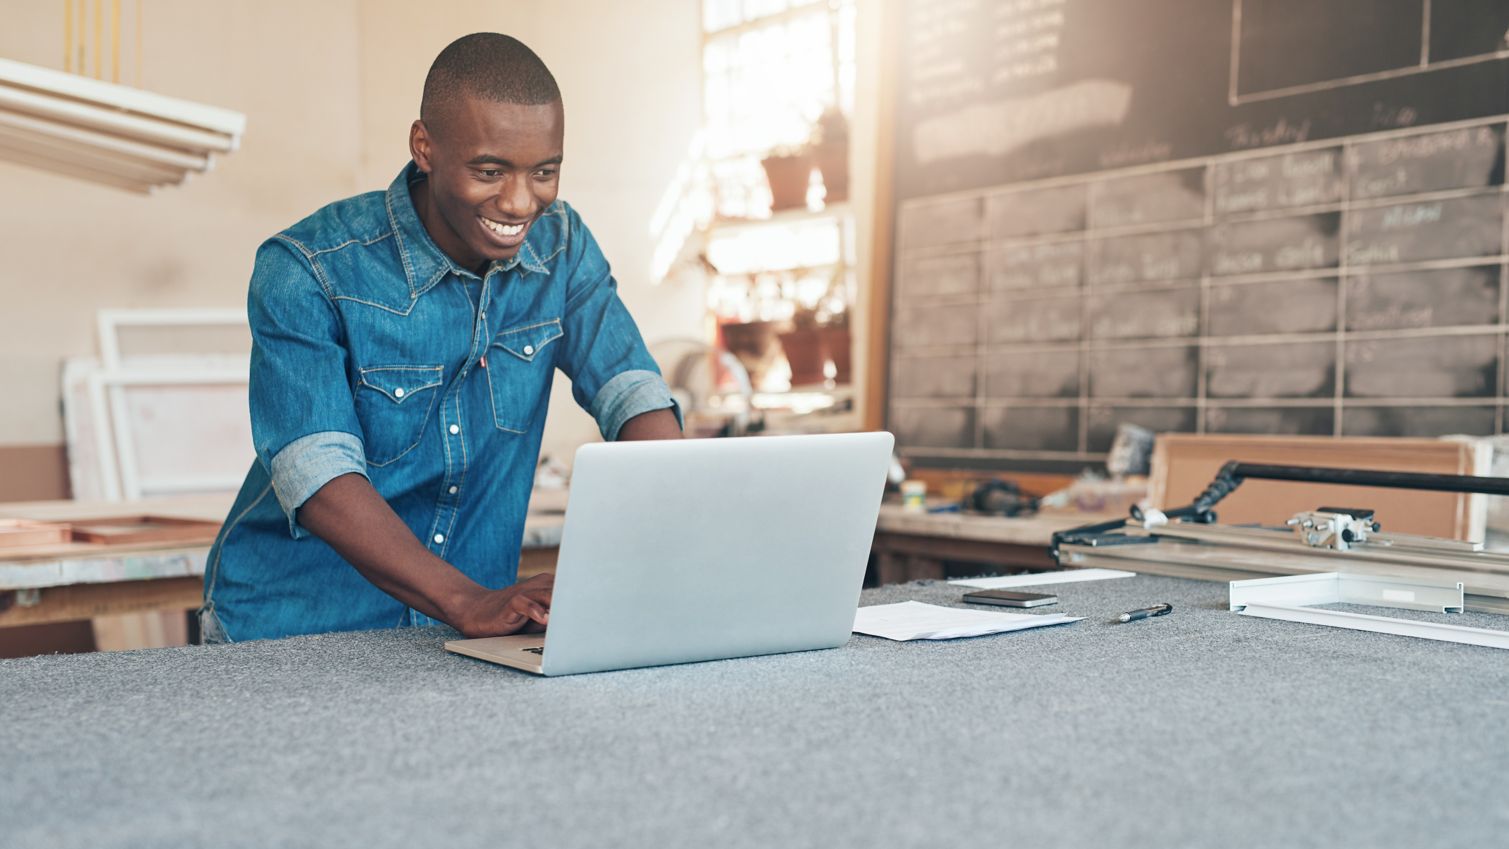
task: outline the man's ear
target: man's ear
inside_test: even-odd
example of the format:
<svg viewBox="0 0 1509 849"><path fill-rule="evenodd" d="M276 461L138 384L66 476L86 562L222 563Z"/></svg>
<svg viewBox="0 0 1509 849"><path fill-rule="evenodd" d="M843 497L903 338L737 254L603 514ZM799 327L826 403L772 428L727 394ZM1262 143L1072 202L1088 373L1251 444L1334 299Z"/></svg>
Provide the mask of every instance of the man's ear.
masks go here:
<svg viewBox="0 0 1509 849"><path fill-rule="evenodd" d="M431 171L430 157L432 150L432 142L428 130L422 120L416 119L411 126L409 145L411 157L421 171L427 174Z"/></svg>

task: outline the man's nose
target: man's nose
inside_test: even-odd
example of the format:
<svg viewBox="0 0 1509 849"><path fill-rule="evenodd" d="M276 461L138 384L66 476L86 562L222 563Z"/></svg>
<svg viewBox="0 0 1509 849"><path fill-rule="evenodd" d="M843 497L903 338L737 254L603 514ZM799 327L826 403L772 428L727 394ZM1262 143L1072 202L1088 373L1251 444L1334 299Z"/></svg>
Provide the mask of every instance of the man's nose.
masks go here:
<svg viewBox="0 0 1509 849"><path fill-rule="evenodd" d="M514 220L532 217L535 210L535 199L529 185L528 177L516 177L504 181L497 198L497 206L504 216Z"/></svg>

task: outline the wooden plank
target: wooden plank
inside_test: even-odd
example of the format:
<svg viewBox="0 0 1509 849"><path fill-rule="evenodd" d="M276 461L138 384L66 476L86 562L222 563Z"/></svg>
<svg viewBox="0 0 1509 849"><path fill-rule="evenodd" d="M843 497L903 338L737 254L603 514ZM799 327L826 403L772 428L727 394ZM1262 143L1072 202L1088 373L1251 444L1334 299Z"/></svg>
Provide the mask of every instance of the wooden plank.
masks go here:
<svg viewBox="0 0 1509 849"><path fill-rule="evenodd" d="M228 514L236 493L207 493L181 496L156 496L133 501L65 500L15 502L0 503L0 517L22 518L43 521L71 521L84 518L119 517L144 514L220 522Z"/></svg>
<svg viewBox="0 0 1509 849"><path fill-rule="evenodd" d="M880 16L881 46L878 73L878 127L872 220L872 232L868 287L868 315L864 363L863 426L867 431L884 428L889 364L889 336L895 219L893 182L894 178L897 64L892 58L900 54L900 0L884 0L874 7Z"/></svg>
<svg viewBox="0 0 1509 849"><path fill-rule="evenodd" d="M91 625L97 651L122 651L187 645L189 636L186 616L183 611L174 610L166 612L151 612L118 614L96 617Z"/></svg>
<svg viewBox="0 0 1509 849"><path fill-rule="evenodd" d="M148 515L139 515L75 520L71 523L74 540L80 542L116 545L120 544L213 542L221 522Z"/></svg>
<svg viewBox="0 0 1509 849"><path fill-rule="evenodd" d="M0 552L63 543L70 539L70 529L68 525L57 523L47 523L21 519L0 519Z"/></svg>
<svg viewBox="0 0 1509 849"><path fill-rule="evenodd" d="M7 605L0 613L0 627L91 619L102 616L153 611L185 611L197 609L202 602L203 579L195 576L103 584L86 584L40 589L40 602L31 606L16 604L16 592L0 593L0 605Z"/></svg>
<svg viewBox="0 0 1509 849"><path fill-rule="evenodd" d="M1486 475L1491 456L1482 441L1373 437L1319 437L1165 434L1158 436L1153 455L1149 499L1160 510L1187 505L1205 489L1224 464L1233 460L1254 463L1463 475ZM1373 508L1385 531L1482 541L1486 522L1486 497L1475 495L1269 481L1247 481L1214 508L1221 524L1281 524L1295 513L1323 506Z"/></svg>

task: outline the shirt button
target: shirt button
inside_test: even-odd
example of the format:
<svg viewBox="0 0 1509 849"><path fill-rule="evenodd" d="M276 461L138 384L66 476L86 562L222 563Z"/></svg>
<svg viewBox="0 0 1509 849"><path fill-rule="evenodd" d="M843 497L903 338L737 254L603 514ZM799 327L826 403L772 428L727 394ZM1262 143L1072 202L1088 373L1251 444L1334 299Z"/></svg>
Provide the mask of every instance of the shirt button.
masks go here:
<svg viewBox="0 0 1509 849"><path fill-rule="evenodd" d="M436 544L442 544L445 540L445 535L436 533L433 538L433 539Z"/></svg>
<svg viewBox="0 0 1509 849"><path fill-rule="evenodd" d="M458 425L453 424L449 426L449 431L452 435L459 434L460 430Z"/></svg>
<svg viewBox="0 0 1509 849"><path fill-rule="evenodd" d="M401 398L405 395L405 391L402 387L394 388L394 396L400 398Z"/></svg>
<svg viewBox="0 0 1509 849"><path fill-rule="evenodd" d="M523 349L523 353L527 356L532 356L534 352L534 347L531 345L526 345Z"/></svg>
<svg viewBox="0 0 1509 849"><path fill-rule="evenodd" d="M459 490L458 486L453 485L448 488L448 493L452 495L457 494Z"/></svg>

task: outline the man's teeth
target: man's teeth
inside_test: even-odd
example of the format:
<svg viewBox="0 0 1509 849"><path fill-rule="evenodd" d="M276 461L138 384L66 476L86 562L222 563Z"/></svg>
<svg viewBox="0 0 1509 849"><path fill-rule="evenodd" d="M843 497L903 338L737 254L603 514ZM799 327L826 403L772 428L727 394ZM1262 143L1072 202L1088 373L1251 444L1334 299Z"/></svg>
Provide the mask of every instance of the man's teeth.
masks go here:
<svg viewBox="0 0 1509 849"><path fill-rule="evenodd" d="M521 224L513 225L506 225L484 218L480 218L486 227L496 234L504 236L517 236L523 231L525 225Z"/></svg>

